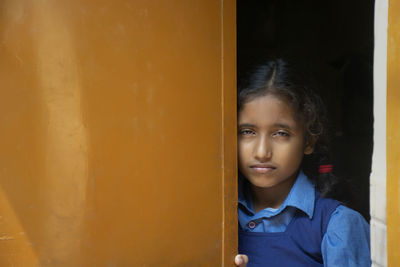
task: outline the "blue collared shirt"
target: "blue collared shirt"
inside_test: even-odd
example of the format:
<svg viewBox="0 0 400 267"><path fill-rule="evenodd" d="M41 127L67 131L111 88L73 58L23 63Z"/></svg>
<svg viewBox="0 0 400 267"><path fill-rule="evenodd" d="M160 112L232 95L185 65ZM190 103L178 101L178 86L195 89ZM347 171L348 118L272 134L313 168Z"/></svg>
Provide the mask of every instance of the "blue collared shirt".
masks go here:
<svg viewBox="0 0 400 267"><path fill-rule="evenodd" d="M324 266L339 266L343 267L352 266L371 266L369 240L370 240L369 225L359 213L340 204L333 213L322 241L321 249L324 262ZM281 207L277 209L267 208L256 213L254 211L248 184L248 182L242 178L239 179L239 204L238 213L239 227L245 231L260 232L284 232L292 219L297 209L299 209L306 213L311 220L314 213L315 191L315 187L308 179L304 173L300 172L290 192Z"/></svg>

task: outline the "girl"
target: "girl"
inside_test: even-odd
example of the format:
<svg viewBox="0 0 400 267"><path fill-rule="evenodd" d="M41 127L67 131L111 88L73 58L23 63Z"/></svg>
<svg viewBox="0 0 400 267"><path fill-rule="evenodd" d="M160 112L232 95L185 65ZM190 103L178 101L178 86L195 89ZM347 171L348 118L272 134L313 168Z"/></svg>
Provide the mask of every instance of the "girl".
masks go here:
<svg viewBox="0 0 400 267"><path fill-rule="evenodd" d="M305 76L297 75L285 61L277 59L259 67L250 77L248 84L240 89L238 96L238 149L239 171L239 204L238 208L239 230L239 255L234 259L237 266L310 266L370 266L369 237L369 226L360 214L331 198L336 192L337 178L331 173L332 167L327 160L323 138L325 132L323 126L323 107L319 98L309 90L303 81Z"/></svg>

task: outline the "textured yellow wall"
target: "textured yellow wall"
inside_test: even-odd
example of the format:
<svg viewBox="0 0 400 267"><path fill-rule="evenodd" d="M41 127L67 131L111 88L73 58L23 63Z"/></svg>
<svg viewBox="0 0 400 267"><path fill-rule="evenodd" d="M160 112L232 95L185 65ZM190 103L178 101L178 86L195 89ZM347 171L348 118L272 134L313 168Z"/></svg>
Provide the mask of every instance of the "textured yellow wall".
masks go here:
<svg viewBox="0 0 400 267"><path fill-rule="evenodd" d="M235 218L236 180L236 130L235 1L193 0L112 0L5 0L0 2L0 266L201 266L230 266L236 249L237 223Z"/></svg>
<svg viewBox="0 0 400 267"><path fill-rule="evenodd" d="M400 19L400 1L390 0L389 5L388 30L388 52L387 109L387 227L388 249L388 265L395 267L400 266L399 239L400 241Z"/></svg>

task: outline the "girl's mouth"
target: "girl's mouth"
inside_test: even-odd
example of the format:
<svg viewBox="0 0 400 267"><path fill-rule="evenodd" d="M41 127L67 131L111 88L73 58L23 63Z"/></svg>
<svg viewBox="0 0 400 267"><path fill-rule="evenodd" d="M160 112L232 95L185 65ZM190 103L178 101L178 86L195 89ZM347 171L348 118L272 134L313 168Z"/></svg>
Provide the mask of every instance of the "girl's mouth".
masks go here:
<svg viewBox="0 0 400 267"><path fill-rule="evenodd" d="M268 164L258 164L250 166L251 169L258 173L263 174L268 173L276 169L276 168Z"/></svg>

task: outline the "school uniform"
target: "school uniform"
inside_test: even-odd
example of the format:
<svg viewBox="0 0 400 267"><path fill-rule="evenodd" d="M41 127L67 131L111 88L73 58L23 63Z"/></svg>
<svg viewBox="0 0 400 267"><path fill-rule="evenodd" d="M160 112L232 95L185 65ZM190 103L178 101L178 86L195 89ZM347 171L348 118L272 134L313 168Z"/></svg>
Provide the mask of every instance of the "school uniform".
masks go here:
<svg viewBox="0 0 400 267"><path fill-rule="evenodd" d="M353 266L370 266L370 241L369 225L359 213L345 206L333 199L321 198L313 185L302 171L300 172L290 192L281 207L277 209L267 208L254 214L248 181L241 177L239 179L239 202L238 209L239 231L239 253L249 255L248 267L261 266L275 267L320 266L338 266L342 267Z"/></svg>

